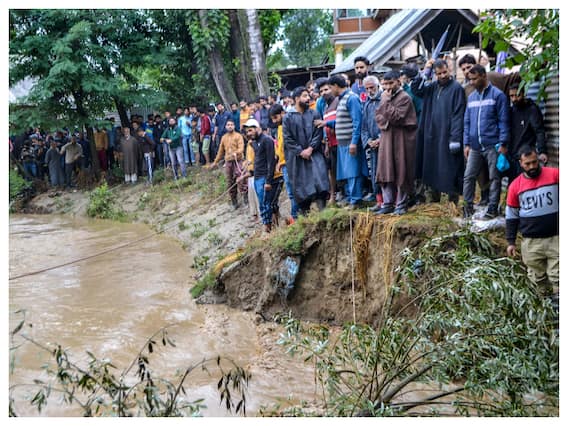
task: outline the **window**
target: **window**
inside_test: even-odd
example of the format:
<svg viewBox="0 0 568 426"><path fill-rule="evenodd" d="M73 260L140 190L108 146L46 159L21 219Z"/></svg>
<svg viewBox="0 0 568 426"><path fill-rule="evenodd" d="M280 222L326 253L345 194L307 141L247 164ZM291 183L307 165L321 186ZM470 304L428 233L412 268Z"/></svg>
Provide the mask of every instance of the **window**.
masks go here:
<svg viewBox="0 0 568 426"><path fill-rule="evenodd" d="M372 16L372 10L374 9L337 9L337 17L340 18L348 18L361 17Z"/></svg>

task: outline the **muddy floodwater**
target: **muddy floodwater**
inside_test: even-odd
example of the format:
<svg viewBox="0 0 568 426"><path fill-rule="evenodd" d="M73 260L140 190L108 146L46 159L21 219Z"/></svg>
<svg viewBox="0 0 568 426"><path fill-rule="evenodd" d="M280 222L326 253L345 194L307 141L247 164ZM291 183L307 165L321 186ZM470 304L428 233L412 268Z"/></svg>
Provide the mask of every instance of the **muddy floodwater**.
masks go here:
<svg viewBox="0 0 568 426"><path fill-rule="evenodd" d="M161 235L82 262L9 281L9 316L11 329L23 318L15 311L26 310L26 321L33 325L24 329L27 335L46 345L60 344L70 352L73 361L87 362L87 349L99 358L109 358L118 369L117 375L131 363L148 338L162 327L169 326L169 335L177 347L158 348L150 359L150 367L156 376L173 378L176 372L200 361L205 357L228 356L243 366L249 367L252 374L247 401L248 415L257 415L259 408L278 402L312 401L314 397L314 372L300 360L289 357L276 342L280 330L274 325L256 325L252 313L233 310L223 305L196 305L188 293L193 281L190 258L177 242ZM9 272L12 277L85 257L150 234L151 230L145 226L58 216L13 215L9 223ZM50 357L31 344L25 344L16 351L14 373L9 376L10 385L33 383L33 379L46 377L40 368ZM219 403L216 378L200 372L191 376L185 386L188 401L204 397L207 408L201 412L206 416L227 416L227 412ZM19 385L13 392L17 414L27 416L73 416L82 414L78 408L61 404L58 396L53 396L41 414L25 400L32 395L32 389Z"/></svg>

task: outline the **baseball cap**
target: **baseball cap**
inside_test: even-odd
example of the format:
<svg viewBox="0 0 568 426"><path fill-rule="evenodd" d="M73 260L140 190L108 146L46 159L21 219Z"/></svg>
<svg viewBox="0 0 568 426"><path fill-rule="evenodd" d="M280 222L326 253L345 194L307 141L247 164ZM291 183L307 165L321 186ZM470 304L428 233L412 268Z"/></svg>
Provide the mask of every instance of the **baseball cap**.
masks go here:
<svg viewBox="0 0 568 426"><path fill-rule="evenodd" d="M244 125L243 127L253 127L260 128L260 125L256 119L249 119Z"/></svg>

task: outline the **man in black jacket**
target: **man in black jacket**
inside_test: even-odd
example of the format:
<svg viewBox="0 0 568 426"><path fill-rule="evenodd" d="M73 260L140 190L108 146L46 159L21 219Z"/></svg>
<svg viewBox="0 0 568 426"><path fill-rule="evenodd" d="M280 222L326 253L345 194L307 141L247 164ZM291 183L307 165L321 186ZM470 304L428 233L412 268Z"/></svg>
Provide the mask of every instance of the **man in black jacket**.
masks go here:
<svg viewBox="0 0 568 426"><path fill-rule="evenodd" d="M305 87L301 86L294 90L293 95L296 107L293 112L286 113L283 120L283 134L286 163L291 184L295 199L298 204L300 214L305 215L309 212L311 204L314 200L321 211L324 207L329 194L329 181L327 173L327 167L323 153L322 141L323 137L323 129L317 126L317 120L321 120L321 115L316 111L309 108L310 97L308 91Z"/></svg>
<svg viewBox="0 0 568 426"><path fill-rule="evenodd" d="M258 199L261 217L264 228L266 232L270 232L272 228L272 200L275 192L273 188L274 174L276 163L274 142L272 138L263 133L260 125L256 119L249 119L243 126L247 139L254 151L254 186Z"/></svg>
<svg viewBox="0 0 568 426"><path fill-rule="evenodd" d="M519 161L521 152L523 148L528 147L534 148L538 154L539 161L545 164L549 161L546 151L546 140L543 116L538 106L529 98L525 98L523 91L519 91L519 83L514 83L510 86L508 94L512 104L510 124L511 128L511 138L509 154L512 160L510 169L507 175L509 179L509 184L518 176L522 173Z"/></svg>

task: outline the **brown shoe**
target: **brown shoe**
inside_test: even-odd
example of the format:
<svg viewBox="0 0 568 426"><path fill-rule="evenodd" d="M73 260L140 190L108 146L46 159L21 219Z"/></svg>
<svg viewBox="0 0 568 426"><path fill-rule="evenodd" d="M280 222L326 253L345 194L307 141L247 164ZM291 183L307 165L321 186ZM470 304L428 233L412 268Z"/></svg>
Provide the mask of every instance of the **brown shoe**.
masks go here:
<svg viewBox="0 0 568 426"><path fill-rule="evenodd" d="M264 226L264 230L266 233L270 233L272 229L272 225L270 224L265 224Z"/></svg>

